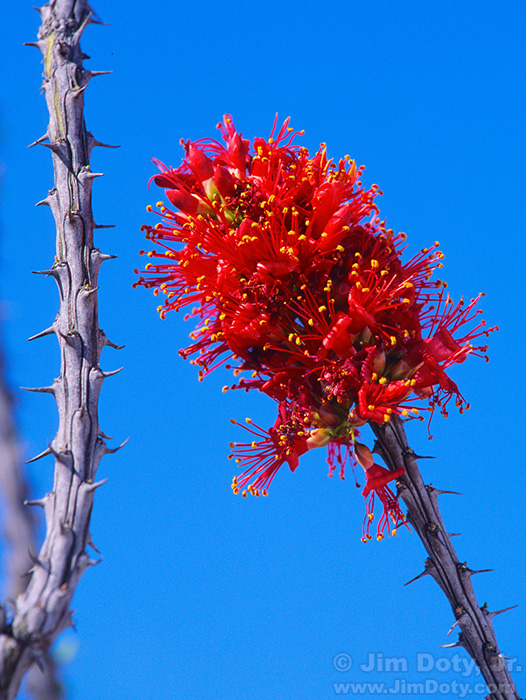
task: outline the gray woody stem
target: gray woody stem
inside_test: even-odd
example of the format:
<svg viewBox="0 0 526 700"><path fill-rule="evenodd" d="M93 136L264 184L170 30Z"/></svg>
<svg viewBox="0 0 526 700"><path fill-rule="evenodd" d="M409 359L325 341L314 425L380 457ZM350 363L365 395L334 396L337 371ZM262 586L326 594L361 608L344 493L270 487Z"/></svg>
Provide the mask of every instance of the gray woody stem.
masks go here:
<svg viewBox="0 0 526 700"><path fill-rule="evenodd" d="M0 349L0 487L3 509L3 528L7 546L4 559L5 589L8 600L13 600L26 589L29 578L27 573L31 566L31 553L36 551L35 540L35 520L32 513L24 504L29 492L22 467L20 450L13 418L13 401L4 379L3 360ZM63 697L60 684L57 679L55 663L51 657L47 655L42 659L43 671L33 665L29 675L28 683L32 696L37 700L59 700ZM5 608L0 605L0 632L4 632L5 620Z"/></svg>
<svg viewBox="0 0 526 700"><path fill-rule="evenodd" d="M41 551L33 561L32 576L26 591L17 598L14 619L0 637L0 700L12 700L16 695L24 673L46 652L59 633L71 624L70 602L80 577L89 566L95 563L84 550L90 542L89 525L95 490L103 482L95 483L97 467L104 454L115 451L108 448L99 431L97 408L99 392L106 375L99 367L99 357L105 344L115 347L98 327L97 278L101 263L112 256L102 254L93 245L94 224L91 205L91 187L96 174L91 172L89 162L91 149L100 143L86 130L83 115L84 92L91 78L98 74L83 68L80 41L83 30L93 21L91 10L86 0L53 0L40 9L42 23L36 45L44 56L43 86L50 116L47 133L35 142L49 148L52 154L55 177L54 187L41 203L50 206L56 223L57 243L56 258L52 268L41 273L53 277L57 283L59 294L59 312L51 327L36 336L55 334L60 345L61 365L60 376L49 386L34 390L54 394L59 414L59 429L50 446L34 459L50 454L55 457L54 489L35 504L44 507L47 532Z"/></svg>
<svg viewBox="0 0 526 700"><path fill-rule="evenodd" d="M397 482L400 496L408 507L408 522L413 526L428 552L424 571L419 577L428 574L432 576L446 595L456 619L454 626L460 629L458 643L449 646L461 646L465 648L477 664L488 686L491 700L518 700L519 696L498 647L491 619L504 610L491 612L485 607L479 607L472 587L471 576L479 572L469 569L466 564L459 561L443 522L436 498L444 492L424 483L417 465L417 457L408 445L403 423L398 416L393 416L391 421L381 426L370 423L377 440L375 451L379 453L391 471L403 466L406 471Z"/></svg>

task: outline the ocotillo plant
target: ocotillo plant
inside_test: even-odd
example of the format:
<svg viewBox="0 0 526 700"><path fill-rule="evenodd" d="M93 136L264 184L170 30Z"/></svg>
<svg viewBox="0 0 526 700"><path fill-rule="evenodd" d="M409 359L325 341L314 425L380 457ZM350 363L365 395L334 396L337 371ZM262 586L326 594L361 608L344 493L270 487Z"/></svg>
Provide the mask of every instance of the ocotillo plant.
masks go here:
<svg viewBox="0 0 526 700"><path fill-rule="evenodd" d="M382 505L375 538L414 528L429 552L425 570L439 583L451 604L460 633L457 645L465 647L479 666L494 700L517 700L517 693L500 653L491 622L494 613L478 606L469 578L474 572L458 560L436 504L440 491L424 484L404 433L404 420L431 418L437 408L445 417L451 402L461 411L470 407L446 370L473 355L487 359L484 339L491 331L480 318L477 300L453 302L445 283L432 277L442 266L438 242L404 262L405 237L385 227L375 203L378 186L365 190L360 181L361 171L348 156L336 163L328 159L324 143L312 158L306 148L294 144L295 134L287 121L267 139L244 140L228 114L219 126L225 144L212 140L186 142L184 163L175 169L155 160L160 172L151 179L164 190L168 203L157 202L158 223L145 225L146 237L156 244L136 284L150 288L165 301L157 308L161 315L193 305L188 317L198 319L191 345L179 353L198 367L200 380L225 361L239 379L228 389L259 390L278 402L276 424L267 430L247 419L248 442L231 443L232 457L242 472L232 480L234 494L264 496L279 469L286 463L293 472L305 451L327 446L330 475L360 465L364 468L366 509L361 536L364 542L370 540L376 497ZM369 423L377 438L376 450L388 466L377 465L369 448L359 441L358 429ZM405 516L389 483L395 481L408 510Z"/></svg>
<svg viewBox="0 0 526 700"><path fill-rule="evenodd" d="M59 293L59 309L54 323L31 339L54 334L59 342L61 362L60 376L50 385L29 390L53 394L56 400L59 414L59 429L51 443L34 460L51 454L56 461L53 489L41 499L31 504L43 507L46 518L46 536L40 552L34 557L28 589L16 599L13 618L3 622L0 638L0 699L9 700L15 697L24 674L48 649L60 631L71 624L70 602L80 577L87 568L96 563L85 550L91 543L89 526L95 491L103 481L95 482L96 471L102 457L110 451L99 429L97 407L99 393L104 379L112 374L99 369L99 359L104 345L114 346L98 326L97 277L101 263L114 256L101 253L93 244L94 225L91 203L92 182L99 174L90 170L90 154L93 146L103 146L86 129L83 115L84 93L91 78L101 73L84 69L80 40L84 29L94 20L87 0L53 0L40 9L42 22L36 45L44 56L43 86L50 117L46 133L34 142L51 150L55 177L53 187L39 204L50 206L56 225L56 256L51 268L36 273L55 279Z"/></svg>

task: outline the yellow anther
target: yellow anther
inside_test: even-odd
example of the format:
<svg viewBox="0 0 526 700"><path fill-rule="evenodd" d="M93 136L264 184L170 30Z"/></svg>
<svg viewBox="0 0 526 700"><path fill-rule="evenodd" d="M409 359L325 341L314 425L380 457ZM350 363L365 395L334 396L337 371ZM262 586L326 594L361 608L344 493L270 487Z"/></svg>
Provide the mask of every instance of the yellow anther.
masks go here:
<svg viewBox="0 0 526 700"><path fill-rule="evenodd" d="M318 311L321 313L327 310L327 307L324 305L322 305L318 307Z"/></svg>
<svg viewBox="0 0 526 700"><path fill-rule="evenodd" d="M372 259L370 264L372 269L375 269L379 267L379 262L377 261L378 260Z"/></svg>
<svg viewBox="0 0 526 700"><path fill-rule="evenodd" d="M314 323L313 319L309 319L308 321L308 325L312 327L313 325L314 327Z"/></svg>
<svg viewBox="0 0 526 700"><path fill-rule="evenodd" d="M384 539L384 535L382 533L378 533L377 536L377 540L380 541Z"/></svg>
<svg viewBox="0 0 526 700"><path fill-rule="evenodd" d="M390 341L392 346L396 345L396 337L394 336L390 336Z"/></svg>
<svg viewBox="0 0 526 700"><path fill-rule="evenodd" d="M374 521L374 515L373 513L369 513L368 515L368 519L370 522Z"/></svg>
<svg viewBox="0 0 526 700"><path fill-rule="evenodd" d="M253 422L251 418L247 418L245 419L248 424L252 424Z"/></svg>
<svg viewBox="0 0 526 700"><path fill-rule="evenodd" d="M228 391L229 388L226 384L224 387L223 385L222 392L225 393Z"/></svg>

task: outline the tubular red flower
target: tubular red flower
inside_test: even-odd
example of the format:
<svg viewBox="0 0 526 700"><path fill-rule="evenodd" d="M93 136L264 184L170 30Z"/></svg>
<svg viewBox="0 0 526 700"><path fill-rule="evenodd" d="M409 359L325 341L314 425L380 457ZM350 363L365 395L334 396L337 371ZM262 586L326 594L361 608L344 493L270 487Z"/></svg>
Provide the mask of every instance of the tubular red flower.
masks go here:
<svg viewBox="0 0 526 700"><path fill-rule="evenodd" d="M336 163L328 158L324 143L314 155L297 145L288 118L279 129L276 120L269 139L255 138L252 145L236 129L229 114L219 126L224 144L214 140L186 141L184 162L176 169L154 160L160 171L151 180L165 190L172 207L157 203L158 224L143 227L154 246L136 284L150 288L164 299L158 309L163 319L169 311L192 307L186 318L196 318L191 344L179 352L198 366L200 379L227 360L238 378L232 389L259 390L279 402L278 423L267 431L257 428L255 443L237 445L234 452L245 470L237 482L236 490L264 492L283 463L295 469L301 454L315 446L327 445L331 473L338 467L343 479L345 462L352 461L355 428L369 421L382 423L394 415L417 416L420 409L445 408L453 396L460 411L468 406L447 370L471 355L485 357L486 347L473 345L476 339L493 331L477 320L476 300L454 303L444 289L446 284L431 278L443 257L436 243L404 263L405 235L392 232L379 218L375 198L381 193L377 185L365 190L360 181L362 172L348 156ZM371 504L375 493L385 500L384 511L401 521L387 484L368 491Z"/></svg>

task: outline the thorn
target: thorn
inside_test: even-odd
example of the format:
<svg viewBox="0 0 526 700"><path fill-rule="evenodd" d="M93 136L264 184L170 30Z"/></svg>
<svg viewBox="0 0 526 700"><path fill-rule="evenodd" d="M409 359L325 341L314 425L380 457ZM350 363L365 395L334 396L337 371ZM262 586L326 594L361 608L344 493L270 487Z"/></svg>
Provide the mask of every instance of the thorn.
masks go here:
<svg viewBox="0 0 526 700"><path fill-rule="evenodd" d="M104 173L96 173L89 171L85 170L87 171L84 171L84 175L89 179L95 179L95 178L104 176Z"/></svg>
<svg viewBox="0 0 526 700"><path fill-rule="evenodd" d="M487 607L487 603L485 603L485 604L481 609L483 613L492 618L495 616L516 608L518 607L518 604L496 611L492 612L488 611Z"/></svg>
<svg viewBox="0 0 526 700"><path fill-rule="evenodd" d="M59 140L57 139L56 141L48 143L43 142L45 141L40 141L36 144L34 145L39 145L49 149L54 152L55 152L59 151L61 147L61 143L64 139Z"/></svg>
<svg viewBox="0 0 526 700"><path fill-rule="evenodd" d="M47 133L46 133L30 144L26 147L29 148L33 147L36 145L42 144L43 142L49 139L49 137Z"/></svg>
<svg viewBox="0 0 526 700"><path fill-rule="evenodd" d="M105 445L105 453L108 454L113 454L115 453L124 447L128 442L130 438L128 436L125 441L115 448L109 448Z"/></svg>
<svg viewBox="0 0 526 700"><path fill-rule="evenodd" d="M25 42L24 41L23 46L35 47L39 49L40 51L40 48L39 43L35 42Z"/></svg>
<svg viewBox="0 0 526 700"><path fill-rule="evenodd" d="M430 574L429 573L428 571L424 571L418 575L403 585L406 586L419 579L426 575Z"/></svg>
<svg viewBox="0 0 526 700"><path fill-rule="evenodd" d="M115 228L116 225L110 225L94 224L94 229L104 229Z"/></svg>
<svg viewBox="0 0 526 700"><path fill-rule="evenodd" d="M41 387L20 387L22 390L30 392L55 394L55 390L53 385L49 386Z"/></svg>
<svg viewBox="0 0 526 700"><path fill-rule="evenodd" d="M437 496L443 494L464 495L461 493L453 491L436 489L432 484L428 484L427 486L426 484L426 489L429 493L434 495Z"/></svg>
<svg viewBox="0 0 526 700"><path fill-rule="evenodd" d="M113 439L112 437L107 435L99 428L98 435L103 438L106 439L112 440Z"/></svg>
<svg viewBox="0 0 526 700"><path fill-rule="evenodd" d="M106 337L105 339L105 343L104 344L117 350L123 349L127 346L123 345L117 345L111 341Z"/></svg>
<svg viewBox="0 0 526 700"><path fill-rule="evenodd" d="M449 537L461 536L460 535L462 534L460 533L447 533Z"/></svg>
<svg viewBox="0 0 526 700"><path fill-rule="evenodd" d="M87 544L89 546L96 552L99 554L100 554L100 552L96 546L94 544L92 540L91 533L88 533Z"/></svg>
<svg viewBox="0 0 526 700"><path fill-rule="evenodd" d="M413 457L416 459L436 459L436 457L434 456L424 456L413 453Z"/></svg>
<svg viewBox="0 0 526 700"><path fill-rule="evenodd" d="M446 648L463 647L463 643L459 642L461 641L456 641L458 642L442 645L441 644L441 648Z"/></svg>
<svg viewBox="0 0 526 700"><path fill-rule="evenodd" d="M42 12L41 8L36 6L32 6L32 9L36 10L41 16Z"/></svg>
<svg viewBox="0 0 526 700"><path fill-rule="evenodd" d="M450 634L453 630L459 623L459 620L456 620L448 631L446 636L449 636Z"/></svg>
<svg viewBox="0 0 526 700"><path fill-rule="evenodd" d="M82 290L82 291L84 294L89 295L97 292L99 288L99 286L89 289L84 287Z"/></svg>
<svg viewBox="0 0 526 700"><path fill-rule="evenodd" d="M425 561L425 570L420 574L411 580L407 582L407 583L403 585L406 586L415 581L426 575L431 574L431 569L436 568L431 560L432 559L427 558Z"/></svg>
<svg viewBox="0 0 526 700"><path fill-rule="evenodd" d="M101 253L99 249L97 248L96 248L91 251L91 255L100 263L105 261L106 260L113 259L117 258L117 256L108 254Z"/></svg>
<svg viewBox="0 0 526 700"><path fill-rule="evenodd" d="M44 206L51 206L49 201L46 197L45 199L41 200L35 204L35 207L46 205Z"/></svg>
<svg viewBox="0 0 526 700"><path fill-rule="evenodd" d="M42 499L30 500L25 500L24 503L25 506L36 506L44 508L45 506L45 500L43 497Z"/></svg>
<svg viewBox="0 0 526 700"><path fill-rule="evenodd" d="M459 574L463 574L465 573L470 576L478 573L482 573L491 572L495 569L478 570L472 570L468 567L466 562L461 563L457 563L456 567Z"/></svg>
<svg viewBox="0 0 526 700"><path fill-rule="evenodd" d="M88 12L84 19L75 32L75 35L80 36L81 36L86 27L93 22L91 12Z"/></svg>
<svg viewBox="0 0 526 700"><path fill-rule="evenodd" d="M31 270L32 274L36 274L49 276L50 275L56 277L58 274L56 267L51 269L38 271L34 270Z"/></svg>
<svg viewBox="0 0 526 700"><path fill-rule="evenodd" d="M112 371L106 372L102 372L103 378L105 378L116 375L124 369L124 367L121 367L117 369Z"/></svg>
<svg viewBox="0 0 526 700"><path fill-rule="evenodd" d="M475 574L482 573L493 572L494 570L495 569L476 570L468 570L470 576Z"/></svg>
<svg viewBox="0 0 526 700"><path fill-rule="evenodd" d="M86 90L87 86L87 84L85 85L77 88L70 91L70 94L74 97L76 97L80 95Z"/></svg>
<svg viewBox="0 0 526 700"><path fill-rule="evenodd" d="M50 335L55 333L55 329L54 326L50 326L50 327L39 333L35 334L35 335L28 338L28 342L45 336Z"/></svg>
<svg viewBox="0 0 526 700"><path fill-rule="evenodd" d="M52 451L50 447L48 447L42 452L36 456L26 461L26 464L28 464L36 461L50 454L52 454Z"/></svg>
<svg viewBox="0 0 526 700"><path fill-rule="evenodd" d="M92 77L96 77L104 75L108 75L114 73L113 69L108 71L89 71L90 75L90 79ZM97 23L100 24L104 24L102 23ZM106 26L108 25L103 25Z"/></svg>
<svg viewBox="0 0 526 700"><path fill-rule="evenodd" d="M88 491L92 492L96 490L98 488L103 485L108 481L108 477L105 478L97 482L83 482L85 483L85 487Z"/></svg>
<svg viewBox="0 0 526 700"><path fill-rule="evenodd" d="M116 149L122 147L119 145L110 145L99 141L93 137L92 140L92 147L101 147L105 148Z"/></svg>

